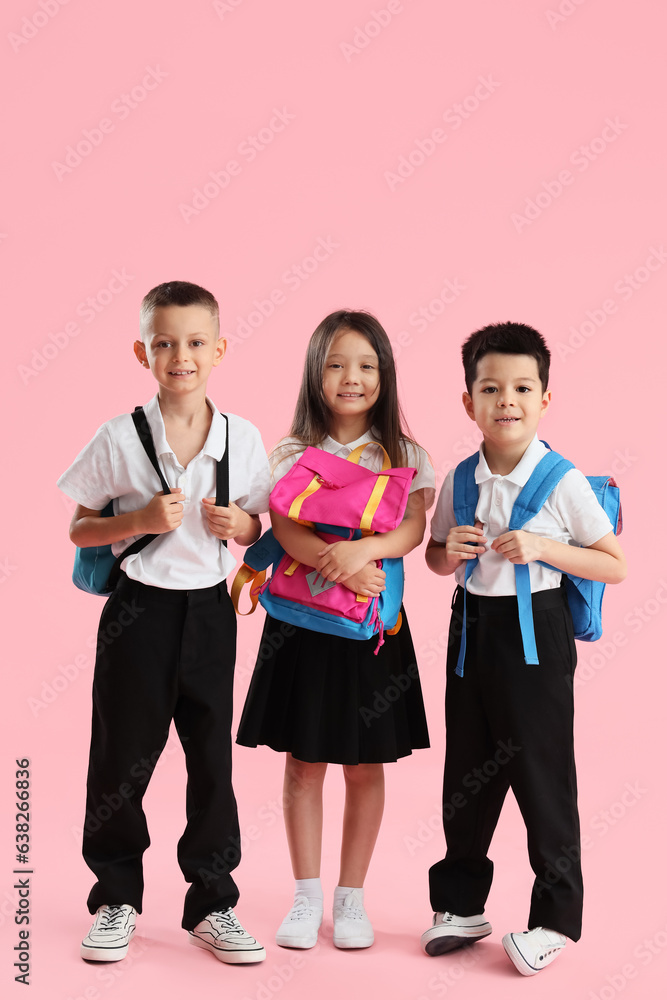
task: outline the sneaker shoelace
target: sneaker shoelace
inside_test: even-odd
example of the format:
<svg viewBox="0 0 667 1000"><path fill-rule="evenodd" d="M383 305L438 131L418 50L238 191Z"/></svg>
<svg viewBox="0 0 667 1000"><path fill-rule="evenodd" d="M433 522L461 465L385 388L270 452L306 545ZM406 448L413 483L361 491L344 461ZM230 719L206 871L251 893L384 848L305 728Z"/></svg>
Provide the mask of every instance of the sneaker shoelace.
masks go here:
<svg viewBox="0 0 667 1000"><path fill-rule="evenodd" d="M224 911L216 911L209 914L209 919L215 924L219 924L221 931L234 933L245 936L245 932L238 919L231 909Z"/></svg>
<svg viewBox="0 0 667 1000"><path fill-rule="evenodd" d="M306 897L299 897L295 902L288 916L290 922L304 921L309 920L314 916L314 911Z"/></svg>
<svg viewBox="0 0 667 1000"><path fill-rule="evenodd" d="M110 931L119 929L123 919L123 909L122 905L111 905L101 916L100 922L98 926L98 930L103 931Z"/></svg>
<svg viewBox="0 0 667 1000"><path fill-rule="evenodd" d="M347 896L338 909L341 915L350 920L358 920L360 921L364 919L364 911L362 906L351 894Z"/></svg>

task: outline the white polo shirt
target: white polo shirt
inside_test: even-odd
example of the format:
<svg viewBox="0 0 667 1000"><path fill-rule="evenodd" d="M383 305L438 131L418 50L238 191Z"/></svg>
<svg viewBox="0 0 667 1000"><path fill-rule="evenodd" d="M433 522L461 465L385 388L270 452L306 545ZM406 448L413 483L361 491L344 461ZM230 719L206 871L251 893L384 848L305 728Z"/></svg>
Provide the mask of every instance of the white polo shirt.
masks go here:
<svg viewBox="0 0 667 1000"><path fill-rule="evenodd" d="M184 495L183 519L179 527L154 540L140 552L128 557L121 566L130 578L151 586L177 590L193 590L212 586L225 579L236 564L236 559L208 528L201 504L201 498L215 496L216 464L225 451L225 422L213 403L206 400L212 411L211 426L204 446L185 468L179 463L166 438L164 423L156 395L144 408L160 466L169 487L180 487ZM142 509L161 489L158 477L140 441L130 414L122 414L103 424L59 480L57 486L78 503L90 509L101 510L113 498L115 515ZM270 487L268 462L259 431L249 421L229 413L229 498L249 514L267 512ZM112 550L117 556L134 541L134 537L112 544Z"/></svg>
<svg viewBox="0 0 667 1000"><path fill-rule="evenodd" d="M425 492L425 509L432 507L435 497L435 473L428 455L422 448L406 441L407 459L407 467L416 468L417 472L410 485L410 494L422 488ZM271 452L271 482L272 488L296 462L305 449L303 442L296 438L287 437L281 440ZM356 440L344 445L327 436L318 447L330 454L346 459L358 446L368 443L378 443L378 437L373 431L369 431ZM374 472L381 472L384 455L380 448L368 447L362 453L358 464Z"/></svg>
<svg viewBox="0 0 667 1000"><path fill-rule="evenodd" d="M481 445L475 477L479 491L476 520L480 521L487 541L487 551L480 556L468 583L469 593L487 596L504 596L516 594L514 564L489 548L492 542L507 531L513 504L535 468L548 449L535 437L514 469L506 476L491 474ZM590 546L613 530L608 517L600 505L585 476L576 468L566 473L535 517L526 523L524 530L568 544ZM441 489L431 524L431 534L435 541L444 544L450 530L456 523L453 508L453 490L454 470L450 470ZM529 565L532 592L558 588L561 581L561 573L531 561ZM455 572L456 582L463 587L465 562Z"/></svg>

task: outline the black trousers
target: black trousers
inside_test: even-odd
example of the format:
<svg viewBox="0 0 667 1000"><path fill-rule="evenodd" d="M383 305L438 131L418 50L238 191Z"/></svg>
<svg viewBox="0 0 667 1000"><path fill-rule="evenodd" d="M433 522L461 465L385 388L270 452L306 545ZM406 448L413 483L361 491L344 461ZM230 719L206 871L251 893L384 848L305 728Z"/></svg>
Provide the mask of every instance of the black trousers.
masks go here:
<svg viewBox="0 0 667 1000"><path fill-rule="evenodd" d="M576 941L580 937L583 892L576 778L573 745L573 679L576 657L571 618L563 588L533 594L533 610L539 665L525 665L515 597L481 598L468 594L467 650L463 678L455 675L462 625L463 593L459 587L454 597L449 637L445 707L447 738L443 793L443 819L447 850L446 857L429 869L432 910L469 916L483 912L492 881L493 865L487 854L508 788L512 788L526 826L529 858L535 876L527 928L542 926L561 932Z"/></svg>
<svg viewBox="0 0 667 1000"><path fill-rule="evenodd" d="M236 803L231 782L231 723L236 634L235 614L224 583L203 590L173 591L138 584L124 575L105 605L100 621L93 690L93 717L83 842L84 859L98 879L87 900L91 914L102 904L131 904L141 913L143 890L142 855L150 843L142 800L155 766L167 740L172 718L185 754L187 770L186 812L187 824L177 848L178 863L190 887L186 895L182 925L190 930L211 911L235 905L239 894L231 873L240 860L240 842Z"/></svg>

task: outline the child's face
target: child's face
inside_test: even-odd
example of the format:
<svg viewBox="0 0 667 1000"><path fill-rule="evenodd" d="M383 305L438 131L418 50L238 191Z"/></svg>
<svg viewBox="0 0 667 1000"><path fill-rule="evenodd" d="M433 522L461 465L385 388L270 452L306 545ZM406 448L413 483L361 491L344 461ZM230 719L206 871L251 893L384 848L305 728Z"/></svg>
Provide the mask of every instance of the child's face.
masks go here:
<svg viewBox="0 0 667 1000"><path fill-rule="evenodd" d="M219 334L217 319L204 306L198 305L183 306L168 306L155 309L143 332L143 339L135 342L134 347L136 356L145 367L149 367L162 390L181 396L205 386L211 370L219 364L225 352L226 342Z"/></svg>
<svg viewBox="0 0 667 1000"><path fill-rule="evenodd" d="M338 416L359 416L372 408L378 400L380 387L379 364L377 355L369 341L363 335L351 330L342 330L332 340L325 364L322 383L323 394L330 410Z"/></svg>
<svg viewBox="0 0 667 1000"><path fill-rule="evenodd" d="M479 361L471 393L465 392L462 400L468 416L476 422L484 436L484 440L499 450L514 451L521 445L527 447L534 437L540 420L548 408L552 392L542 390L536 359L530 356L488 353Z"/></svg>

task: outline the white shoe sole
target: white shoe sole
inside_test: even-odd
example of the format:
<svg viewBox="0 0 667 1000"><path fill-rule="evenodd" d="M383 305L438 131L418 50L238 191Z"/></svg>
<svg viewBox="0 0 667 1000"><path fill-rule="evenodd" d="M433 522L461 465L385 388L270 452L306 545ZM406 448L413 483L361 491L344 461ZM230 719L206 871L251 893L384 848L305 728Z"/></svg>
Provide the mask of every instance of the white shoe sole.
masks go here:
<svg viewBox="0 0 667 1000"><path fill-rule="evenodd" d="M278 932L275 939L277 945L284 948L306 950L311 949L316 946L318 939L318 933L309 936L293 937L286 935L282 935Z"/></svg>
<svg viewBox="0 0 667 1000"><path fill-rule="evenodd" d="M362 949L371 947L374 943L374 937L370 940L360 937L356 938L338 939L334 936L333 941L334 946L340 949Z"/></svg>
<svg viewBox="0 0 667 1000"><path fill-rule="evenodd" d="M289 921L286 917L276 933L276 943L279 947L306 950L311 949L317 944L319 931L323 920L323 913L319 911L319 919L314 929L310 920ZM310 906L311 911L317 909ZM307 930L306 925L311 925Z"/></svg>
<svg viewBox="0 0 667 1000"><path fill-rule="evenodd" d="M316 946L318 939L319 929L321 925L321 920L315 931L308 934L303 934L300 936L287 933L281 933L280 928L276 934L276 944L281 947L286 948L306 950L310 949Z"/></svg>
<svg viewBox="0 0 667 1000"><path fill-rule="evenodd" d="M421 935L421 945L426 954L432 956L437 956L474 943L490 935L492 931L491 924L485 921L477 925L470 927L463 927L451 928L441 924L434 925Z"/></svg>
<svg viewBox="0 0 667 1000"><path fill-rule="evenodd" d="M253 949L241 949L235 950L218 947L201 939L190 931L188 932L190 943L195 946L211 952L219 960L227 964L251 964L258 963L266 959L266 950L260 945Z"/></svg>
<svg viewBox="0 0 667 1000"><path fill-rule="evenodd" d="M123 960L127 955L130 942L134 934L134 929L132 929L127 944L116 946L97 946L81 944L80 953L80 957L86 961L99 962L113 962Z"/></svg>
<svg viewBox="0 0 667 1000"><path fill-rule="evenodd" d="M537 974L553 962L558 956L562 948L551 957L549 961L542 964L538 967L531 965L515 942L513 933L508 933L502 937L502 944L506 953L518 971L525 976L531 976Z"/></svg>

